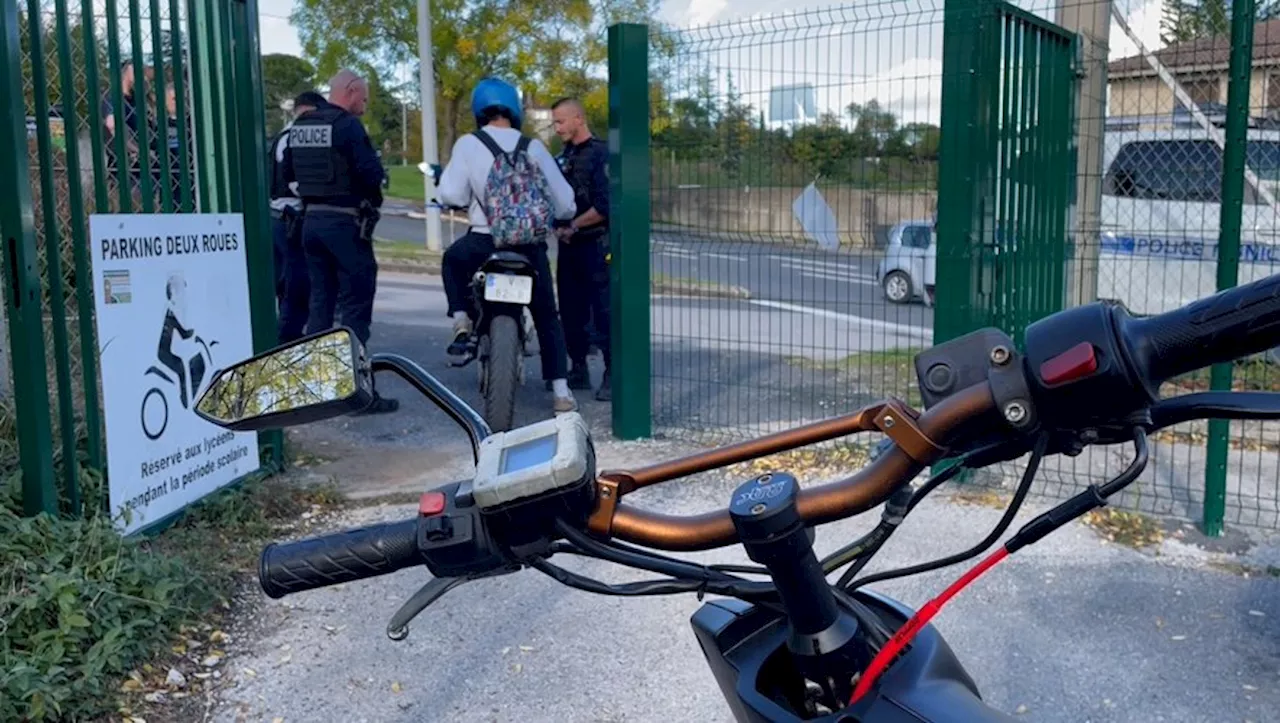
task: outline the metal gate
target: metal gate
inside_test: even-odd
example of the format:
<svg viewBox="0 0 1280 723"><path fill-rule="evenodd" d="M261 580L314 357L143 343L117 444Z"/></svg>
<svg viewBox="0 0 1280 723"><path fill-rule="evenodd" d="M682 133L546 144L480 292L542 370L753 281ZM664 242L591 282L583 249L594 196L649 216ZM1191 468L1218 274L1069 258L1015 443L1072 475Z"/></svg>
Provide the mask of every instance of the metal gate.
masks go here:
<svg viewBox="0 0 1280 723"><path fill-rule="evenodd" d="M1077 35L1007 3L988 0L949 0L946 5L937 246L937 308L934 320L934 344L988 325L1007 331L1020 345L1023 330L1032 322L1066 307L1068 261L1072 256L1070 228L1076 185L1075 111L1077 87Z"/></svg>
<svg viewBox="0 0 1280 723"><path fill-rule="evenodd" d="M101 406L87 222L92 213L244 213L255 349L261 351L274 345L274 302L266 185L265 126L255 0L105 0L105 6L86 0L20 0L0 7L0 73L7 102L0 142L0 228L3 232L4 308L12 360L12 400L0 399L0 423L16 426L18 468L21 478L24 511L81 513L81 480L100 479L105 469ZM274 448L263 457L279 460L279 435L261 438Z"/></svg>

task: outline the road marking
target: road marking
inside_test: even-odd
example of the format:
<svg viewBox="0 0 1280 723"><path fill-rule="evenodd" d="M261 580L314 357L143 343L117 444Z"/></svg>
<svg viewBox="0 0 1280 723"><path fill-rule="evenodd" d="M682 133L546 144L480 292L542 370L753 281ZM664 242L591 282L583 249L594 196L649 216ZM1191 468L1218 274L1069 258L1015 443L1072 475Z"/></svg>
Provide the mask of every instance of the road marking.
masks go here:
<svg viewBox="0 0 1280 723"><path fill-rule="evenodd" d="M795 265L838 270L853 271L860 270L861 266L855 263L844 263L781 255L771 255L768 257L781 262L785 265Z"/></svg>
<svg viewBox="0 0 1280 723"><path fill-rule="evenodd" d="M871 286L876 286L875 281L861 277L821 272L799 271L800 276L813 279L832 281L836 281Z"/></svg>
<svg viewBox="0 0 1280 723"><path fill-rule="evenodd" d="M780 262L782 267L793 271L806 271L828 273L842 274L857 278L872 280L874 275L864 271L859 267L836 264L826 264L789 260Z"/></svg>
<svg viewBox="0 0 1280 723"><path fill-rule="evenodd" d="M925 327L882 321L823 309L804 306L789 303L764 300L749 300L750 304L811 315L850 323L866 325L908 335L931 342L932 338L932 330Z"/></svg>
<svg viewBox="0 0 1280 723"><path fill-rule="evenodd" d="M744 263L745 259L739 256L735 256L717 253L708 252L703 254L703 256L731 261L739 263Z"/></svg>

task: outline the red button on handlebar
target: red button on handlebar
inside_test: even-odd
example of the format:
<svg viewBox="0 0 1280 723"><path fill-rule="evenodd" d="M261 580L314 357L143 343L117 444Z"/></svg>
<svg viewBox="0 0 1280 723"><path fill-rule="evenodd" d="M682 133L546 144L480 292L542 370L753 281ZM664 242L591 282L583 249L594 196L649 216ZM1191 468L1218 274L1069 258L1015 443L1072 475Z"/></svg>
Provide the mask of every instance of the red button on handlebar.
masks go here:
<svg viewBox="0 0 1280 723"><path fill-rule="evenodd" d="M441 492L428 492L421 495L419 507L419 512L421 516L433 516L441 513L445 508L445 495Z"/></svg>
<svg viewBox="0 0 1280 723"><path fill-rule="evenodd" d="M1096 372L1098 366L1094 348L1089 342L1082 342L1041 364L1040 371L1040 376L1045 385L1056 385L1080 379Z"/></svg>

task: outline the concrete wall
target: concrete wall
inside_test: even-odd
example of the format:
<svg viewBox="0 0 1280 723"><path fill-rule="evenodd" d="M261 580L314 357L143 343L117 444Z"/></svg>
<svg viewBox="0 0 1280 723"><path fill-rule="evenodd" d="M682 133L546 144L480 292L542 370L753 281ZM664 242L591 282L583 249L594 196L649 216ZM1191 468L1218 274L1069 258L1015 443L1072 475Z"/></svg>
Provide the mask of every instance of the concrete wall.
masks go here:
<svg viewBox="0 0 1280 723"><path fill-rule="evenodd" d="M804 238L804 232L792 209L793 201L804 191L803 187L749 188L655 188L651 193L651 219L656 222L692 227L700 231L737 234L757 240L770 238ZM821 189L823 197L834 213L842 247L873 247L885 244L884 230L898 221L931 218L936 210L936 191L903 192L841 188Z"/></svg>

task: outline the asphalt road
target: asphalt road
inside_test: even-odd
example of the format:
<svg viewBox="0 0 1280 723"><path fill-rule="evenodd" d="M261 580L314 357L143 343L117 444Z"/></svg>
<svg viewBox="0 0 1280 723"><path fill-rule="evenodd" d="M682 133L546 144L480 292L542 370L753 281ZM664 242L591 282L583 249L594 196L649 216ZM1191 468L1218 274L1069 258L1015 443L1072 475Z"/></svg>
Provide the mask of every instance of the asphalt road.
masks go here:
<svg viewBox="0 0 1280 723"><path fill-rule="evenodd" d="M933 324L933 312L919 301L901 305L888 303L874 277L875 267L881 257L880 251L829 253L815 246L742 240L725 240L697 235L662 232L653 235L652 272L670 277L701 280L746 288L754 301L778 305L782 308L812 310L931 332ZM425 229L422 220L387 215L378 223L377 236L388 240L425 244ZM465 224L444 222L444 234L457 238L467 231Z"/></svg>

